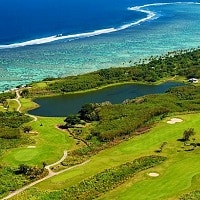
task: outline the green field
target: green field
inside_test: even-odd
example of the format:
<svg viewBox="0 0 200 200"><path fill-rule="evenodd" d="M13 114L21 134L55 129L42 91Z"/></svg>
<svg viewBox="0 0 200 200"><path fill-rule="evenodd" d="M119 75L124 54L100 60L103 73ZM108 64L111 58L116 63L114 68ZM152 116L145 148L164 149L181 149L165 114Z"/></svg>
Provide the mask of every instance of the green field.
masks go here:
<svg viewBox="0 0 200 200"><path fill-rule="evenodd" d="M66 188L96 174L97 173L102 171L107 168L113 167L142 156L155 154L155 150L157 150L162 142L168 142L162 153L158 154L166 156L168 159L162 164L152 169L149 169L139 173L135 176L119 187L101 197L100 199L132 199L132 196L139 200L146 199L175 199L183 193L198 188L200 172L199 169L199 160L200 148L198 147L193 151L184 151L182 142L176 140L181 138L185 129L192 127L195 129L196 133L195 137L196 141L200 141L200 126L199 122L200 114L189 114L187 115L175 116L183 119L183 122L172 125L166 123L167 119L166 119L155 126L150 132L133 138L118 145L100 152L97 156L92 157L90 162L85 165L74 169L50 179L35 186L37 190L38 194L53 190L52 191ZM34 196L33 190L31 189L12 199L24 199L28 197ZM149 172L156 172L161 175L158 177L150 177L146 174Z"/></svg>
<svg viewBox="0 0 200 200"><path fill-rule="evenodd" d="M64 132L59 130L56 128L56 124L64 123L63 122L63 118L48 118L38 117L38 121L28 123L32 126L33 130L33 134L30 133L35 141L35 144L31 144L36 147L34 148L28 148L28 146L23 147L14 149L7 152L4 156L2 160L2 161L11 165L15 166L21 163L35 165L41 165L43 161L49 164L50 164L57 161L58 160L62 157L64 149L65 150L67 150L71 148L74 143L74 141L70 138L68 134Z"/></svg>

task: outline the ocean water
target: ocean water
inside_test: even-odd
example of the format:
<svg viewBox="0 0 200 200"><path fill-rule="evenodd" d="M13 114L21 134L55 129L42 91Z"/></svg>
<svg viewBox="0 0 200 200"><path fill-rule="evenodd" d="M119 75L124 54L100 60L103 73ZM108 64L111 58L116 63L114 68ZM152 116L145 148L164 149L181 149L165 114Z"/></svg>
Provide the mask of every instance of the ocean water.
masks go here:
<svg viewBox="0 0 200 200"><path fill-rule="evenodd" d="M174 50L200 47L200 2L195 2L183 1L177 2L173 0L153 0L149 1L145 0L73 0L50 0L46 1L36 0L0 0L0 91L4 91L20 85L43 79L47 77L61 77L89 72L104 68L123 66L130 66L129 61L135 62L153 55L160 55Z"/></svg>

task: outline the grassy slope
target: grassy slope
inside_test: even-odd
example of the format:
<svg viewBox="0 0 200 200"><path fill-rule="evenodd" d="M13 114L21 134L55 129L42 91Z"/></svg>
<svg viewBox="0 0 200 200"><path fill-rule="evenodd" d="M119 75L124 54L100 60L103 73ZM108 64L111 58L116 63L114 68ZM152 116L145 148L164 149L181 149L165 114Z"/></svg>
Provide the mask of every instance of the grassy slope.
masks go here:
<svg viewBox="0 0 200 200"><path fill-rule="evenodd" d="M12 165L17 165L20 163L24 163L34 165L38 165L43 163L41 162L51 163L55 162L61 158L65 149L70 149L74 142L67 134L55 128L55 125L63 122L63 118L44 118L40 117L37 122L31 122L30 124L33 128L33 130L38 132L39 133L35 135L32 137L36 140L36 144L32 144L36 146L36 148L34 148L30 149L26 147L25 147L14 149L10 151L5 155L4 154L3 162L5 162ZM39 125L42 124L42 126Z"/></svg>
<svg viewBox="0 0 200 200"><path fill-rule="evenodd" d="M180 149L182 144L176 140L181 137L184 130L192 126L197 132L196 138L200 139L199 132L200 127L199 120L200 114L191 114L189 115L185 115L179 116L184 120L182 123L178 123L174 125L170 125L166 123L166 120L160 123L156 126L148 133L139 136L122 143L112 148L103 151L94 157L92 159L88 164L72 170L37 185L36 188L43 191L50 190L60 189L76 183L105 169L134 159L141 156L153 154L154 150L158 149L162 142L167 141L168 143L162 154L168 157L168 161L153 170L160 173L160 177L156 178L151 178L146 175L147 172L152 170L152 169L140 173L133 179L127 182L120 187L106 194L102 199L130 199L134 196L137 200L144 199L166 199L180 193L184 190L190 188L192 179L196 175L200 173L198 166L199 166L199 157L200 149L190 152L177 152L177 148ZM27 190L24 195L30 195L32 190ZM20 195L18 199L23 199L23 195Z"/></svg>
<svg viewBox="0 0 200 200"><path fill-rule="evenodd" d="M135 199L144 200L168 199L171 196L175 196L183 190L188 188L191 184L192 177L198 174L200 174L198 166L199 166L199 155L185 156L181 155L176 159L174 159L172 164L171 162L169 167L168 164L162 166L162 169L157 168L153 169L157 171L161 174L160 177L156 178L147 177L147 175L143 173L138 177L139 181L133 184L134 179L129 181L116 190L109 193L99 199L128 199L134 196Z"/></svg>
<svg viewBox="0 0 200 200"><path fill-rule="evenodd" d="M20 110L22 111L20 112L26 112L27 111L35 108L39 106L30 99L22 98L20 98L20 103L21 101L22 106Z"/></svg>
<svg viewBox="0 0 200 200"><path fill-rule="evenodd" d="M18 104L16 100L7 100L9 109L7 110L12 111L16 111L18 107Z"/></svg>

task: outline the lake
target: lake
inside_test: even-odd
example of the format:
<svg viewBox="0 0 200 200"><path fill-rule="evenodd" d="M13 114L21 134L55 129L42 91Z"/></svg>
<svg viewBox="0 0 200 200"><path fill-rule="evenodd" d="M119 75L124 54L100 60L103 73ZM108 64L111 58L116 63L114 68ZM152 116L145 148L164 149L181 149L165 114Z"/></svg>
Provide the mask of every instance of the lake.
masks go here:
<svg viewBox="0 0 200 200"><path fill-rule="evenodd" d="M64 117L70 114L76 114L81 108L81 106L87 103L100 103L105 101L109 101L114 104L121 103L127 99L132 99L141 96L149 94L154 94L163 93L172 87L183 85L182 83L174 82L168 82L158 85L154 85L132 84L128 84L110 87L108 87L103 89L85 93L74 94L70 94L58 96L50 97L39 98L33 101L41 106L33 110L29 111L29 114L41 116L46 116L50 117L57 116Z"/></svg>

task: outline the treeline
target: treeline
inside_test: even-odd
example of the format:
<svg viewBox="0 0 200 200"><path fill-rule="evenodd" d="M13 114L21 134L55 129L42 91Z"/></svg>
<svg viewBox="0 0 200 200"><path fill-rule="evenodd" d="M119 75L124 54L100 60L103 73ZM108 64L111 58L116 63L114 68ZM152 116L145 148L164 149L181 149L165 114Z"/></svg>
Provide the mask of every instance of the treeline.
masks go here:
<svg viewBox="0 0 200 200"><path fill-rule="evenodd" d="M193 191L180 197L179 200L199 200L200 198L200 190L195 190L197 191Z"/></svg>
<svg viewBox="0 0 200 200"><path fill-rule="evenodd" d="M31 182L42 178L48 174L48 172L44 167L30 166L22 164L20 164L18 168L7 166L1 164L0 167L0 178L1 176L0 183L0 196L1 200L5 195L7 195L12 191L14 191L20 188L21 188Z"/></svg>
<svg viewBox="0 0 200 200"><path fill-rule="evenodd" d="M139 172L146 169L153 167L160 164L166 160L166 158L165 157L157 156L145 156L147 157L142 157L113 168L109 169L106 169L106 170L95 175L85 180L84 180L77 184L63 190L47 193L39 194L42 200L43 199L69 199L71 200L76 199L89 200L97 198L102 195L106 192L111 190L119 186Z"/></svg>
<svg viewBox="0 0 200 200"><path fill-rule="evenodd" d="M21 145L33 143L32 142L29 138L23 136L22 131L23 127L22 127L24 123L31 121L31 118L23 114L16 111L14 112L0 112L0 156L2 152L3 153L4 150L17 147Z"/></svg>
<svg viewBox="0 0 200 200"><path fill-rule="evenodd" d="M27 122L31 121L31 119L30 117L16 111L12 112L0 112L0 138L7 139L19 139L21 136L20 129L22 125L23 124Z"/></svg>
<svg viewBox="0 0 200 200"><path fill-rule="evenodd" d="M15 98L15 93L9 92L5 92L7 93L0 93L0 103L4 103L7 99L11 99Z"/></svg>
<svg viewBox="0 0 200 200"><path fill-rule="evenodd" d="M31 119L29 116L25 115L24 114L17 111L13 111L15 112L0 112L0 128L4 127L17 128L18 128L23 124L32 120Z"/></svg>
<svg viewBox="0 0 200 200"><path fill-rule="evenodd" d="M102 69L98 71L87 74L80 75L76 76L71 76L61 79L56 79L52 82L49 83L46 89L52 92L59 92L64 93L71 92L96 88L106 85L114 83L136 81L140 81L150 83L155 82L163 78L166 78L174 76L184 76L188 78L194 77L195 78L200 78L200 49L192 49L194 50L183 51L179 51L167 54L168 55L162 56L152 57L148 59L143 60L138 63L134 63L134 65L130 67L122 67L118 68Z"/></svg>
<svg viewBox="0 0 200 200"><path fill-rule="evenodd" d="M7 195L11 192L9 191L14 191L22 187L30 182L25 176L21 175L16 175L15 173L15 169L7 166L0 165L0 198L2 199L7 193Z"/></svg>

